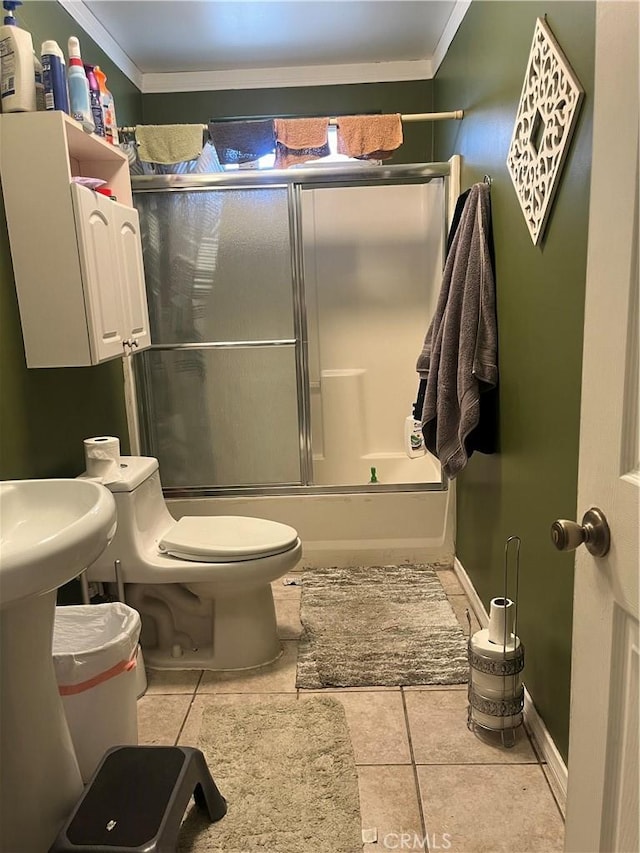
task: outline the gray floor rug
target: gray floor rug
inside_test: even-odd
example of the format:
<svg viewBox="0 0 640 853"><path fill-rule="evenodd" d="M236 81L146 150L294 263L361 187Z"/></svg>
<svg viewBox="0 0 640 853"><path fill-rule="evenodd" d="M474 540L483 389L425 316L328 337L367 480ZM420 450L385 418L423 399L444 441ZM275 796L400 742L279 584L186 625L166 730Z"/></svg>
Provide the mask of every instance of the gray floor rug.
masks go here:
<svg viewBox="0 0 640 853"><path fill-rule="evenodd" d="M211 824L192 806L181 827L179 851L218 851L228 853L362 853L360 812L356 769L343 707L334 700L322 697L274 700L265 697L264 701L217 705L205 709L198 746L204 753L216 783L228 804L228 812L221 821Z"/></svg>
<svg viewBox="0 0 640 853"><path fill-rule="evenodd" d="M312 569L304 573L302 582L301 617L303 632L300 640L296 681L298 688L320 688L334 686L383 686L464 683L468 672L466 640L432 565L402 565Z"/></svg>

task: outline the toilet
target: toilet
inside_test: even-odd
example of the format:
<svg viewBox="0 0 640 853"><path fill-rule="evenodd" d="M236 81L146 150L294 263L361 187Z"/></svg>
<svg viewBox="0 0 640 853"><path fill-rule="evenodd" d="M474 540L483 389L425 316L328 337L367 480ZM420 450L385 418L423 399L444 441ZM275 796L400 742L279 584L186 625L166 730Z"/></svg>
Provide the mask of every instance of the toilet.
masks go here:
<svg viewBox="0 0 640 853"><path fill-rule="evenodd" d="M152 668L228 670L254 668L273 661L281 655L271 583L298 565L303 549L296 530L288 525L259 518L235 516L184 517L177 521L168 511L162 493L158 461L151 457L120 457L121 479L105 484L114 494L117 513L117 530L112 542L87 572L88 581L124 582L126 602L140 612L142 619L141 643L146 664Z"/></svg>

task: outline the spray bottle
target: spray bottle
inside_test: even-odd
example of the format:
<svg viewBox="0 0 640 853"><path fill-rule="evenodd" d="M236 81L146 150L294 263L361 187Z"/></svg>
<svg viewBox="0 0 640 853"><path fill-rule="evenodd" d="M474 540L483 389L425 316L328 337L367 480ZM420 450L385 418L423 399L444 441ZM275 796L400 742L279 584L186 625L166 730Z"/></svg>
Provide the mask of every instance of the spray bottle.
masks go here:
<svg viewBox="0 0 640 853"><path fill-rule="evenodd" d="M6 11L3 24L0 28L0 98L2 105L2 113L36 111L36 97L32 38L29 32L18 27L15 20L14 11L17 6L22 5L22 0L3 0L3 6Z"/></svg>
<svg viewBox="0 0 640 853"><path fill-rule="evenodd" d="M79 41L77 37L70 37L68 41L69 64L68 75L68 83L70 107L70 113L73 118L81 123L87 132L93 132L95 127L92 115L89 86L81 57Z"/></svg>
<svg viewBox="0 0 640 853"><path fill-rule="evenodd" d="M94 68L94 73L99 85L104 119L105 140L115 145L119 144L114 100L112 95L106 86L106 75L97 64Z"/></svg>

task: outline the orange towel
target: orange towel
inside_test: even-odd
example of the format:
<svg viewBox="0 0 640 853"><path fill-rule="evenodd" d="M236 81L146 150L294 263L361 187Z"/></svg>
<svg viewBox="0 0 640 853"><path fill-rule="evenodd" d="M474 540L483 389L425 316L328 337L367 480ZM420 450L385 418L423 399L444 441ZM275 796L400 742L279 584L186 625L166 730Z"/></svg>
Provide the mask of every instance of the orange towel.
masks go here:
<svg viewBox="0 0 640 853"><path fill-rule="evenodd" d="M286 147L297 150L321 147L327 143L329 118L302 118L300 119L275 119L274 123L276 140Z"/></svg>
<svg viewBox="0 0 640 853"><path fill-rule="evenodd" d="M400 114L382 115L343 116L338 119L338 152L347 156L364 159L386 159L403 143L402 123Z"/></svg>
<svg viewBox="0 0 640 853"><path fill-rule="evenodd" d="M328 136L328 118L305 118L301 119L274 119L274 125L276 140L276 158L274 168L286 168L295 164L329 155Z"/></svg>

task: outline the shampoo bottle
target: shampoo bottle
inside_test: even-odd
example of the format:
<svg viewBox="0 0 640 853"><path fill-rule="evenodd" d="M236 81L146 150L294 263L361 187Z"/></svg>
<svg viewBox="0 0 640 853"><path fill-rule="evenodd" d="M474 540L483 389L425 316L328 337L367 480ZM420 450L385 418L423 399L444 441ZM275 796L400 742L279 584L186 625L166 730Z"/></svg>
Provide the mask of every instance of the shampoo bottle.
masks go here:
<svg viewBox="0 0 640 853"><path fill-rule="evenodd" d="M21 4L21 0L3 0L3 6L6 11L3 24L0 28L0 98L2 105L2 113L36 111L36 97L32 38L29 32L17 27L14 12L15 8Z"/></svg>
<svg viewBox="0 0 640 853"><path fill-rule="evenodd" d="M68 84L70 108L70 113L73 118L81 123L87 132L93 132L95 128L91 109L89 85L81 58L79 41L77 37L70 37L68 41L69 64L68 75Z"/></svg>
<svg viewBox="0 0 640 853"><path fill-rule="evenodd" d="M425 447L421 421L417 415L414 406L413 414L407 417L405 421L405 429L404 433L405 451L409 458L417 458L426 454L426 447Z"/></svg>
<svg viewBox="0 0 640 853"><path fill-rule="evenodd" d="M41 52L45 98L45 106L47 110L59 110L68 113L69 109L66 74L65 69L64 56L58 44L53 40L47 40L42 43Z"/></svg>
<svg viewBox="0 0 640 853"><path fill-rule="evenodd" d="M119 144L116 118L114 100L112 95L106 86L106 74L101 70L99 66L94 66L94 73L99 84L104 121L105 139L109 142L115 145Z"/></svg>

